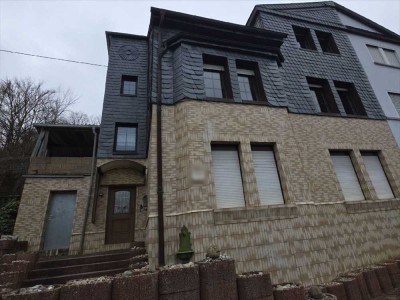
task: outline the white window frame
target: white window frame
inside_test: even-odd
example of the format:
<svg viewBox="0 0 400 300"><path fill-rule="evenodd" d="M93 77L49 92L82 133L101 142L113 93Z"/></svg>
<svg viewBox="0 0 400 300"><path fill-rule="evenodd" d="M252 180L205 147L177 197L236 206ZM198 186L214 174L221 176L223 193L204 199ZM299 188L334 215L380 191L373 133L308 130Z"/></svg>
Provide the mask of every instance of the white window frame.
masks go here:
<svg viewBox="0 0 400 300"><path fill-rule="evenodd" d="M367 48L370 55L374 63L381 64L380 62L376 62L373 57L368 48L369 47L373 47L378 49L379 53L383 59L385 63L383 64L390 66L396 67L399 68L400 66L400 60L397 54L396 50L382 47L374 45L368 44L367 43ZM395 65L391 64L384 51L385 50L390 51L394 53L394 55L396 58L399 65Z"/></svg>

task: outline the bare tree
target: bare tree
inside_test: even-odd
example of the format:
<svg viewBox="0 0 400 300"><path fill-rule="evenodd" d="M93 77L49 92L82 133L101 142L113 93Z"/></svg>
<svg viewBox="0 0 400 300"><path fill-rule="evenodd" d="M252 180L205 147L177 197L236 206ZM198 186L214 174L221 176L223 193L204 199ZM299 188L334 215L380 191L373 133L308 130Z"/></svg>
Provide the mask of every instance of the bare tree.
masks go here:
<svg viewBox="0 0 400 300"><path fill-rule="evenodd" d="M47 89L43 88L43 83L36 83L28 78L26 79L5 79L0 81L0 149L2 152L11 153L15 156L20 155L24 156L29 154L32 148L36 134L32 124L39 123L59 123L62 119L67 110L77 99L70 90L62 91L61 89L55 90Z"/></svg>
<svg viewBox="0 0 400 300"><path fill-rule="evenodd" d="M77 125L96 125L100 124L101 118L101 116L90 116L85 113L81 112L77 112L71 111L68 115L63 122L68 124Z"/></svg>

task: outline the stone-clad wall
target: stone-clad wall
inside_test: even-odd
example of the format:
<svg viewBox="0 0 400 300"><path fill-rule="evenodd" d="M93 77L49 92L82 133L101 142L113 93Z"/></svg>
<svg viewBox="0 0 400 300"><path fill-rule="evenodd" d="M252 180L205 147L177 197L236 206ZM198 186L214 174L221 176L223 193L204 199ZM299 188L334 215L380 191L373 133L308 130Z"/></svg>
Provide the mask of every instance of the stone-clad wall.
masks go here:
<svg viewBox="0 0 400 300"><path fill-rule="evenodd" d="M242 104L192 101L187 100L172 106L163 106L163 163L166 263L176 263L175 253L178 248L178 233L182 225L187 225L192 234L192 242L195 253L194 260L203 258L207 247L214 243L237 261L238 272L260 269L270 271L277 282L300 280L304 283L327 281L340 272L356 267L386 259L390 256L400 254L400 202L399 198L400 174L400 152L385 121L362 119L289 114L286 109ZM215 194L211 169L211 142L238 142L246 204L245 208L215 210ZM260 207L250 147L252 142L274 143L276 157L286 205ZM349 150L367 200L354 203L345 203L330 158L329 149ZM149 219L146 239L150 263L157 264L157 215L155 130L151 130L148 166L149 194ZM362 161L360 150L380 150L381 159L397 199L378 200ZM192 167L198 165L205 166L207 180L202 184L193 183L189 175ZM152 128L156 127L154 116Z"/></svg>

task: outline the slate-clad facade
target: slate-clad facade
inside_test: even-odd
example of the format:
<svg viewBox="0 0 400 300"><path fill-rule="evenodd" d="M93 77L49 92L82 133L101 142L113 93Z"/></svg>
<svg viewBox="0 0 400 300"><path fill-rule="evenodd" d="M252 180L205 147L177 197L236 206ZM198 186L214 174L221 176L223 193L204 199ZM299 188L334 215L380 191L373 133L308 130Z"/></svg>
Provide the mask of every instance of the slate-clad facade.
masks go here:
<svg viewBox="0 0 400 300"><path fill-rule="evenodd" d="M80 210L72 233L69 254L88 253L127 248L137 243L145 243L151 268L164 264L177 264L179 233L183 225L189 228L194 254L191 261L203 260L207 247L213 244L235 259L238 272L261 270L270 272L274 283L285 282L320 283L330 281L340 273L400 255L400 152L378 100L350 42L333 3L321 4L256 6L246 26L228 23L160 9L152 8L148 36L139 36L110 32L106 33L109 58L102 122L99 135L92 194L87 195L88 219L83 223L84 199L78 199ZM23 229L26 223L19 217L16 233L31 242L31 249L38 250L43 239L43 223L34 224L35 238L24 236ZM41 222L46 219L47 190L42 188L51 180L31 178L25 193L40 188L42 192L39 210L43 212ZM122 141L126 147L132 146L133 140L129 125L136 126L136 151L116 151L115 144ZM299 29L297 35L306 38L309 31L311 49L302 48L293 31ZM124 77L137 89L135 95L124 95ZM72 190L78 179L65 178L67 185L61 188ZM383 197L376 177L385 182L385 192ZM352 187L357 187L357 198L350 198ZM124 127L123 135L118 133L116 126ZM371 160L380 168L371 170Z"/></svg>
<svg viewBox="0 0 400 300"><path fill-rule="evenodd" d="M106 84L98 148L98 158L124 158L126 154L118 154L114 149L116 127L116 123L133 124L137 125L137 148L136 153L127 157L133 158L145 158L147 149L148 123L148 89L147 85L148 79L148 50L147 37L114 33L107 33L107 39L109 58L109 65L107 73ZM122 95L121 88L122 76L132 76L137 78L137 92L135 96Z"/></svg>

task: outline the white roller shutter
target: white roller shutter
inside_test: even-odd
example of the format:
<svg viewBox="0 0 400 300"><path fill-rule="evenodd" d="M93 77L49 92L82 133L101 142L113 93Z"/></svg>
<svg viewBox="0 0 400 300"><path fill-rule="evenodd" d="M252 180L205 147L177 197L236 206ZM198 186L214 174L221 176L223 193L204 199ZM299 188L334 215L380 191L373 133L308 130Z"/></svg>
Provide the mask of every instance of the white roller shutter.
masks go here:
<svg viewBox="0 0 400 300"><path fill-rule="evenodd" d="M260 201L261 206L262 205L283 204L284 202L281 187L273 150L258 150L257 148L253 148L252 151L254 166L255 174Z"/></svg>
<svg viewBox="0 0 400 300"><path fill-rule="evenodd" d="M362 191L350 157L347 153L331 153L331 156L336 174L342 190L344 197L346 201L356 201L365 199Z"/></svg>
<svg viewBox="0 0 400 300"><path fill-rule="evenodd" d="M222 208L241 207L245 206L244 195L243 190L241 173L238 152L236 146L212 146L212 165L215 188L217 208Z"/></svg>
<svg viewBox="0 0 400 300"><path fill-rule="evenodd" d="M376 192L379 199L389 199L394 198L394 196L391 188L381 164L378 155L375 153L363 153L362 155L365 166L373 186Z"/></svg>

